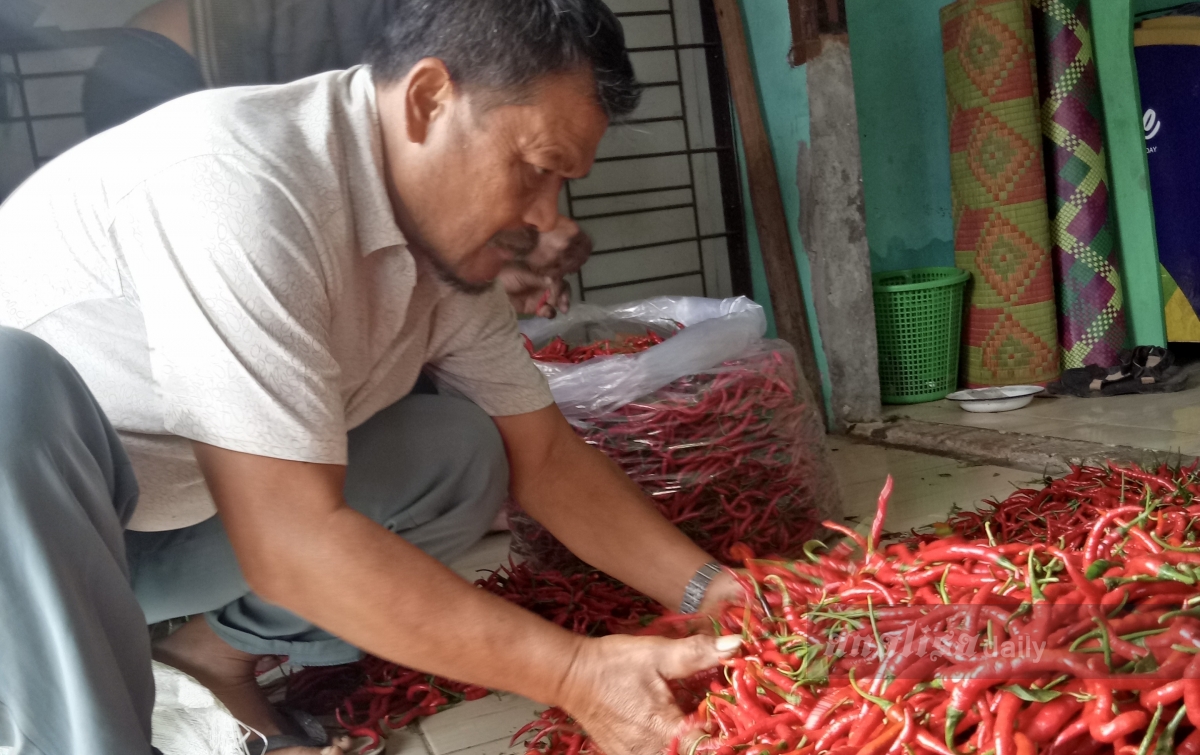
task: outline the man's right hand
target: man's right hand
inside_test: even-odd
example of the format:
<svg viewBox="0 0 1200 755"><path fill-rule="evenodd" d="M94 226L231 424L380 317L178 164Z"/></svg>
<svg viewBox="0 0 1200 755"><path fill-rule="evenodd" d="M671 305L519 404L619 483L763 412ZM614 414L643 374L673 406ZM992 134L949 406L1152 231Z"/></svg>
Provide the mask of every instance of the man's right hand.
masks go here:
<svg viewBox="0 0 1200 755"><path fill-rule="evenodd" d="M741 642L736 638L693 637L681 640L615 635L583 642L563 682L561 707L577 719L606 755L656 755L666 749L674 737L683 734L684 719L667 684L668 680L682 679L715 667L735 653Z"/></svg>

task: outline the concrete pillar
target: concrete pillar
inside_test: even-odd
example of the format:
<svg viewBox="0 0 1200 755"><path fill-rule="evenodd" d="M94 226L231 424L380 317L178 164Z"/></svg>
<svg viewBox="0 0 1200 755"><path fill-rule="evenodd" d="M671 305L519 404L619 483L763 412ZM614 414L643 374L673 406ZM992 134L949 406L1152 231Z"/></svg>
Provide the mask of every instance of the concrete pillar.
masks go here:
<svg viewBox="0 0 1200 755"><path fill-rule="evenodd" d="M813 295L832 388L831 430L844 431L852 423L876 421L881 415L877 346L856 106L849 44L846 35L821 35L820 53L807 61L806 68L811 124L810 143L801 145L797 171L801 200L800 232L811 267Z"/></svg>

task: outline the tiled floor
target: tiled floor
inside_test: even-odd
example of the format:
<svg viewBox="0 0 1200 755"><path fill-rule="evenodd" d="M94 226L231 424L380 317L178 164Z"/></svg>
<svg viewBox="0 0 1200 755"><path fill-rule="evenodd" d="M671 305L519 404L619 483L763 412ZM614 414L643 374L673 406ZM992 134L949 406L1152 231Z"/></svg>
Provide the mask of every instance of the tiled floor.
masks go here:
<svg viewBox="0 0 1200 755"><path fill-rule="evenodd" d="M932 422L961 425L1158 450L1200 456L1200 390L1191 389L1171 394L1119 396L1093 399L1063 398L1037 398L1029 407L1009 412L990 414L974 414L963 411L951 402L945 400L918 405L885 407L885 414Z"/></svg>
<svg viewBox="0 0 1200 755"><path fill-rule="evenodd" d="M830 446L841 486L846 517L857 517L860 527L868 527L876 509L878 495L888 475L893 475L895 486L885 526L889 531L902 531L940 521L953 506L972 507L980 501L994 497L1004 498L1019 487L1028 487L1037 476L1029 472L1001 467L967 464L948 458L857 443L844 438L830 438Z"/></svg>
<svg viewBox="0 0 1200 755"><path fill-rule="evenodd" d="M999 467L966 465L947 458L859 444L841 437L830 439L834 463L842 487L846 516L859 519L859 526L868 526L875 509L878 494L888 474L893 474L896 485L887 523L888 529L898 531L931 523L942 518L953 503L965 507L985 498L1005 495L1032 480L1032 473ZM519 728L534 718L543 706L520 697L504 694L461 705L395 734L387 741L386 755L522 755L523 747L509 748L509 740ZM507 535L492 535L453 566L464 578L475 579L477 570L492 568L507 560Z"/></svg>

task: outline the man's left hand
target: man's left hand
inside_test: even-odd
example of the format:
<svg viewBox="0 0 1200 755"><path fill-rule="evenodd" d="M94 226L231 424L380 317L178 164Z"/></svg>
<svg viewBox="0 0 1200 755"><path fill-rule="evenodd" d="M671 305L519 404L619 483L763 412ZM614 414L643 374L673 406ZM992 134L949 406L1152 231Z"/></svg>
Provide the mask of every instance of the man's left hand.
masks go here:
<svg viewBox="0 0 1200 755"><path fill-rule="evenodd" d="M537 247L525 258L507 265L498 276L518 314L552 317L558 312L568 312L571 300L571 289L564 277L579 270L586 262L592 252L592 241L573 219L560 217L554 230L539 235Z"/></svg>
<svg viewBox="0 0 1200 755"><path fill-rule="evenodd" d="M551 319L559 312L567 313L571 302L571 288L569 282L562 278L539 274L520 262L514 262L505 266L499 277L513 307L518 315L534 315Z"/></svg>

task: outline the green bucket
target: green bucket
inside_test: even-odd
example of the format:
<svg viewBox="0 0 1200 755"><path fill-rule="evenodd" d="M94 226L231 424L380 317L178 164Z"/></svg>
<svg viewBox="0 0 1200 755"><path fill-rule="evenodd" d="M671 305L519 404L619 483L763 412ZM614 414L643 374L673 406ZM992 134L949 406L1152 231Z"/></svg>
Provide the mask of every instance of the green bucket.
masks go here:
<svg viewBox="0 0 1200 755"><path fill-rule="evenodd" d="M956 389L958 379L964 288L971 275L968 271L950 267L937 267L893 271L872 275L878 341L881 399L887 404L911 404L941 399Z"/></svg>

